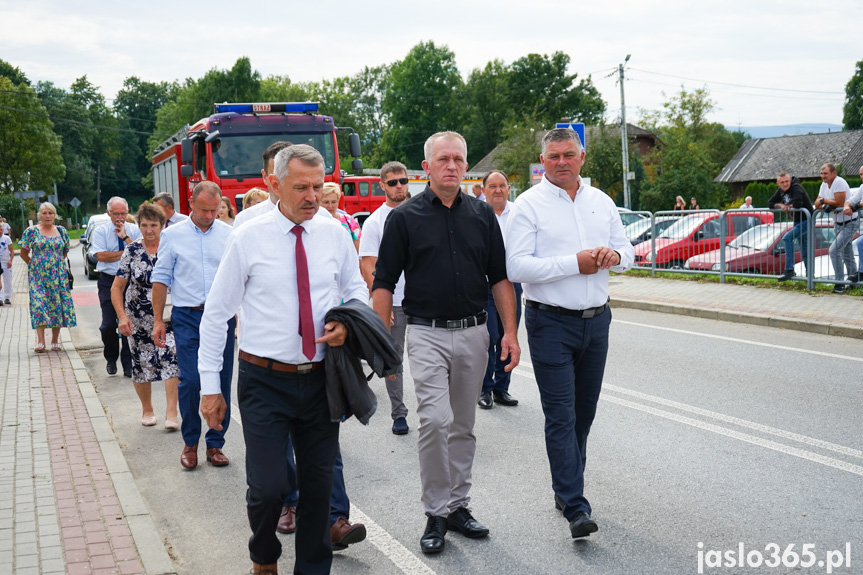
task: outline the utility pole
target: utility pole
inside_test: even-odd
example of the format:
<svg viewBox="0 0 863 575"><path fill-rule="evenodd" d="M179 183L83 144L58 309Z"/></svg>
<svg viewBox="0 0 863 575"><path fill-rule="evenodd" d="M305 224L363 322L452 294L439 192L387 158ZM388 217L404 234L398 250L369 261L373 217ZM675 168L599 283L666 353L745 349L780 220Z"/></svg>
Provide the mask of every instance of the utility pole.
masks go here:
<svg viewBox="0 0 863 575"><path fill-rule="evenodd" d="M101 189L100 185L101 171L101 166L97 164L97 212L101 207Z"/></svg>
<svg viewBox="0 0 863 575"><path fill-rule="evenodd" d="M631 55L627 54L624 63L619 65L619 76L621 103L621 126L620 130L621 134L622 156L623 176L624 207L631 210L631 204L629 180L630 172L629 168L628 147L628 143L624 86L624 67Z"/></svg>

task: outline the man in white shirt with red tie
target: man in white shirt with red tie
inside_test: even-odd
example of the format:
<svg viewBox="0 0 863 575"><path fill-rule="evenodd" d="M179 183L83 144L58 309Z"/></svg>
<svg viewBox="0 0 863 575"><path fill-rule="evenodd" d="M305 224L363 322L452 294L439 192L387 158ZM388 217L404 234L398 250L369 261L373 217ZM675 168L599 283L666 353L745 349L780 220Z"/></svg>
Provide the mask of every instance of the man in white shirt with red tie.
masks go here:
<svg viewBox="0 0 863 575"><path fill-rule="evenodd" d="M328 574L332 563L329 523L330 500L340 424L330 421L325 385L324 359L327 346L343 345L347 334L345 326L336 322L323 323L326 312L343 300L368 302L368 290L359 270L355 248L339 222L315 217L324 181L324 159L313 147L295 144L278 152L270 182L279 202L275 209L254 219L255 225L242 227L230 237L202 319L199 364L202 394L201 411L210 426L218 426L226 406L218 385L227 321L241 308L244 326L240 333L238 397L247 452L248 515L253 534L248 543L255 573L276 573L281 547L275 531L287 490L286 447L290 435L296 452L299 495L297 518L295 573Z"/></svg>
<svg viewBox="0 0 863 575"><path fill-rule="evenodd" d="M584 496L584 470L587 438L595 415L606 362L611 315L608 287L609 271L622 272L632 266L635 252L626 236L614 202L603 191L586 185L580 175L585 155L579 136L572 129L553 129L543 137L541 159L545 172L542 181L520 195L515 202L506 229L507 275L512 282L521 282L525 299L525 317L532 362L545 418L545 436L556 506L569 522L572 538L587 536L599 530L589 503Z"/></svg>

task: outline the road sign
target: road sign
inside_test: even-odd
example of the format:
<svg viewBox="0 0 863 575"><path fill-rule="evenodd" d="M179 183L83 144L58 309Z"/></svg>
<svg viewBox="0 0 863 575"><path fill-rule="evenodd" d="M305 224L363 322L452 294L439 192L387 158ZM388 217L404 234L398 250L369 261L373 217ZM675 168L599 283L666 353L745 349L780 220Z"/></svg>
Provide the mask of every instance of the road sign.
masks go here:
<svg viewBox="0 0 863 575"><path fill-rule="evenodd" d="M530 165L531 183L535 184L540 182L544 173L544 169L541 163L535 163Z"/></svg>
<svg viewBox="0 0 863 575"><path fill-rule="evenodd" d="M582 145L582 146L586 151L586 144L585 125L582 123L557 123L554 128L568 128L572 129L579 135Z"/></svg>
<svg viewBox="0 0 863 575"><path fill-rule="evenodd" d="M70 200L69 204L75 208L77 208L81 205L81 201L76 197L75 197L71 200Z"/></svg>

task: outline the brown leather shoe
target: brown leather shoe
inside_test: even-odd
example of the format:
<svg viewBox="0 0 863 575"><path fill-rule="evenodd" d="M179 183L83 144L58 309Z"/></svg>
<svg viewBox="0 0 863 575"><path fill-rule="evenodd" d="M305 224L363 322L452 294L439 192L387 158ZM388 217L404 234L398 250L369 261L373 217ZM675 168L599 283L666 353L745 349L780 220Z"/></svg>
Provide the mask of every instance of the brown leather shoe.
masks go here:
<svg viewBox="0 0 863 575"><path fill-rule="evenodd" d="M296 507L292 506L283 506L281 514L277 526L277 531L286 534L294 533L296 530Z"/></svg>
<svg viewBox="0 0 863 575"><path fill-rule="evenodd" d="M229 464L229 460L222 452L220 448L207 448L206 451L206 459L214 466L226 466Z"/></svg>
<svg viewBox="0 0 863 575"><path fill-rule="evenodd" d="M253 575L278 575L277 564L258 564L253 562L253 567L251 573Z"/></svg>
<svg viewBox="0 0 863 575"><path fill-rule="evenodd" d="M189 469L193 469L197 467L198 463L197 449L198 445L196 444L192 446L185 446L181 455L181 464L184 468Z"/></svg>
<svg viewBox="0 0 863 575"><path fill-rule="evenodd" d="M366 528L362 523L352 524L344 517L340 517L331 527L331 538L333 550L344 550L350 545L363 541L366 537Z"/></svg>

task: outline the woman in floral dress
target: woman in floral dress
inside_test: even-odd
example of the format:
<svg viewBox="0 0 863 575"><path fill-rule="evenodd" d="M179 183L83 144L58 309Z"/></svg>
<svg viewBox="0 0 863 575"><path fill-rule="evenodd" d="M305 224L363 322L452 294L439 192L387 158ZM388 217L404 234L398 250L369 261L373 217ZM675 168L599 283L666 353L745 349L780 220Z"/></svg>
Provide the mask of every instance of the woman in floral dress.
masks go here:
<svg viewBox="0 0 863 575"><path fill-rule="evenodd" d="M137 211L137 221L142 237L126 246L111 291L111 298L118 317L120 333L128 338L132 357L132 377L135 388L142 405L142 426L153 426L157 424L151 399L151 381L163 381L165 385L167 407L164 428L170 430L178 429L177 421L179 370L173 333L168 323L165 348L156 347L152 339L154 319L152 304L152 292L151 273L156 262L161 232L165 222L165 214L159 206L146 202Z"/></svg>
<svg viewBox="0 0 863 575"><path fill-rule="evenodd" d="M19 243L23 261L28 264L31 325L37 332L37 344L34 351L38 353L46 352L45 328L50 327L52 331L51 349L58 352L61 348L59 341L59 331L61 327L76 327L76 316L70 292L66 259L70 243L69 237L65 228L54 224L57 214L56 209L51 203L45 202L40 205L38 214L39 224L29 228L23 233Z"/></svg>

